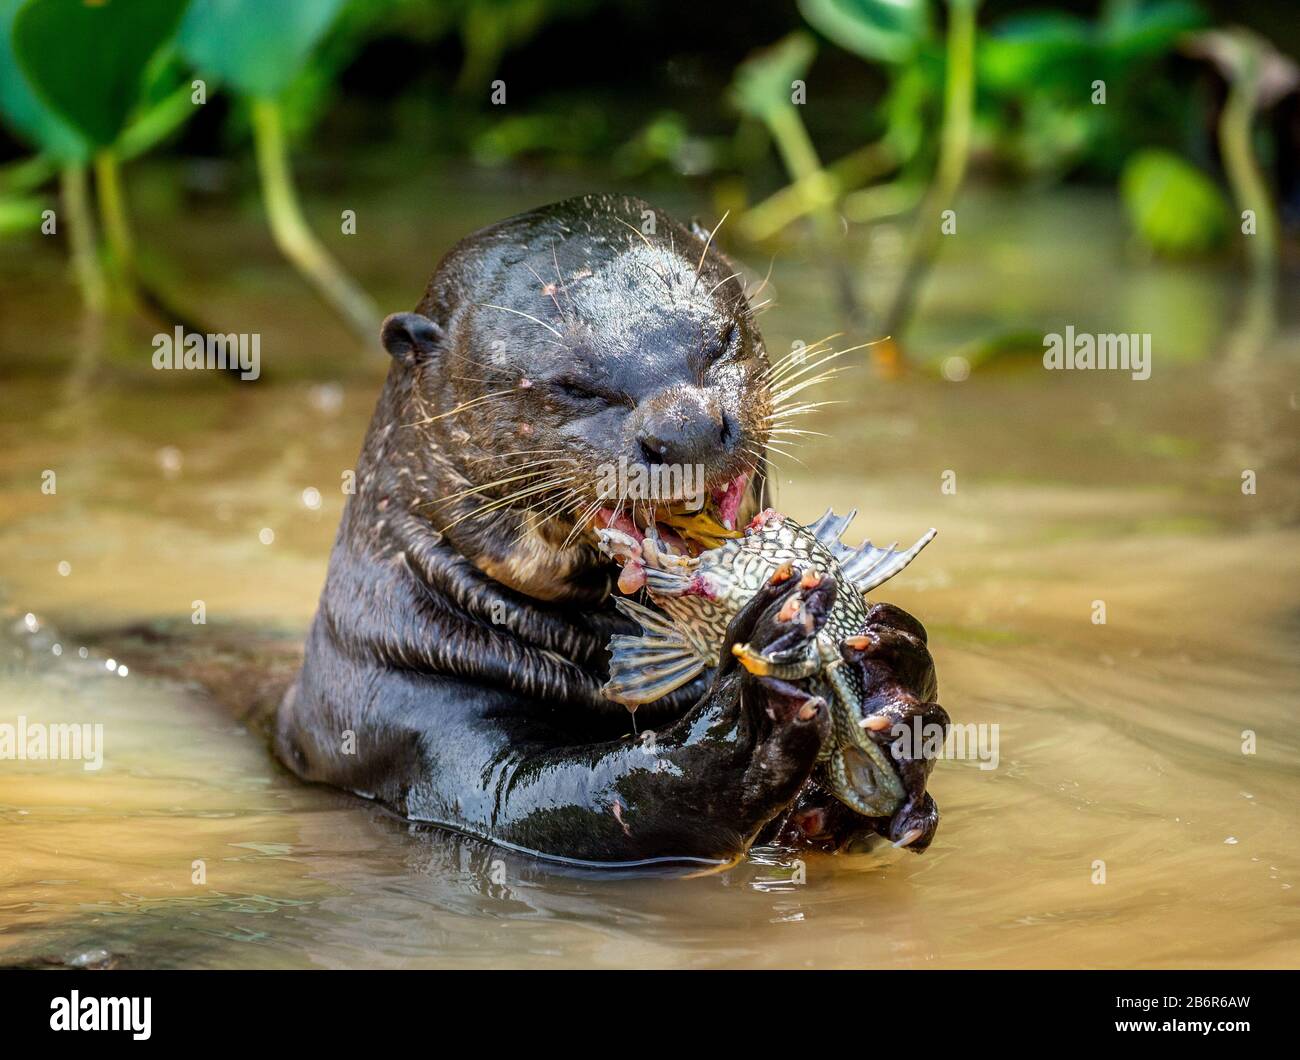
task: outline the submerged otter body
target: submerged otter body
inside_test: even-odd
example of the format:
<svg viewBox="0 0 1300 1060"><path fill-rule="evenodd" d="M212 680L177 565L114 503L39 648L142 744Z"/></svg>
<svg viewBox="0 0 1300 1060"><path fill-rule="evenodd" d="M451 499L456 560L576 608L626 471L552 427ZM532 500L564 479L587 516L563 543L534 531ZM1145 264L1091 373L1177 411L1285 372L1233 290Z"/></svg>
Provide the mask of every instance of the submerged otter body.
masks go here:
<svg viewBox="0 0 1300 1060"><path fill-rule="evenodd" d="M729 859L792 814L828 829L828 817L807 813L805 784L827 729L826 705L725 664L638 715L639 727L659 730L653 740L633 740L627 711L601 697L610 634L632 630L611 603L612 569L593 545L592 524L655 519L655 501L606 494L599 485L609 467L698 467L715 515L733 525L756 509L764 489L763 456L771 410L766 354L736 270L701 232L677 224L638 199L604 196L569 200L500 222L463 240L440 262L416 311L388 318L382 338L394 360L366 436L300 672L276 718L275 751L297 774L381 800L401 814L547 855L608 863L664 858ZM775 586L735 619L750 641L779 602ZM898 670L920 686L933 678L922 638ZM902 703L912 691L899 684L890 693Z"/></svg>

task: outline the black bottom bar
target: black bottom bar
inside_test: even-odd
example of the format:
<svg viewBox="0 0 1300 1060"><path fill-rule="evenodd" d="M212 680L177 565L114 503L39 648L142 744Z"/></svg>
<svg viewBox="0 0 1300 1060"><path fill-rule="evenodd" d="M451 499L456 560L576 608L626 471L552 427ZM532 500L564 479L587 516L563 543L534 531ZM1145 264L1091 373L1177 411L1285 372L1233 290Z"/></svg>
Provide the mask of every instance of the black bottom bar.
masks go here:
<svg viewBox="0 0 1300 1060"><path fill-rule="evenodd" d="M0 1002L6 1048L31 1043L91 1047L107 1041L176 1044L240 1039L270 1045L386 1048L410 1037L423 1050L483 1038L485 1042L591 1043L594 1031L644 1027L648 1036L680 1034L690 1041L711 1025L714 1033L761 1034L765 1047L787 1035L805 1049L822 1033L839 1040L867 1032L871 1041L922 1044L1035 1043L1076 1045L1101 1041L1186 1045L1198 1039L1220 1050L1244 1039L1276 1038L1293 1030L1298 975L1293 971L1050 972L1046 971L806 972L752 973L361 971L97 972L1 971Z"/></svg>

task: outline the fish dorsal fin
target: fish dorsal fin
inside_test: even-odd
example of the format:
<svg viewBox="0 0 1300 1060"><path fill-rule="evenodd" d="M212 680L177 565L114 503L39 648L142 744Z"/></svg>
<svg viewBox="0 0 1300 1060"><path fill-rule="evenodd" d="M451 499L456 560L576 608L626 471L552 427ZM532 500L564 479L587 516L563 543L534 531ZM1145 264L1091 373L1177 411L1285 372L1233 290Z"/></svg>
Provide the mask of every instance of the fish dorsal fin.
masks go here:
<svg viewBox="0 0 1300 1060"><path fill-rule="evenodd" d="M902 571L936 536L938 530L931 528L907 550L899 550L893 545L884 548L878 547L867 541L859 548L855 550L842 546L843 550L837 557L845 574L852 582L857 591L864 595Z"/></svg>
<svg viewBox="0 0 1300 1060"><path fill-rule="evenodd" d="M839 549L844 549L841 539L844 532L857 515L857 509L852 509L844 516L840 517L835 515L833 508L828 508L819 519L807 528L821 544L834 553Z"/></svg>
<svg viewBox="0 0 1300 1060"><path fill-rule="evenodd" d="M937 531L933 527L908 549L899 551L895 544L885 547L874 546L869 540L855 550L842 542L841 537L856 515L858 510L853 509L843 516L836 516L833 509L829 509L807 529L832 554L859 594L865 594L899 573L923 550L936 535Z"/></svg>
<svg viewBox="0 0 1300 1060"><path fill-rule="evenodd" d="M615 605L622 614L637 621L644 631L640 636L616 634L608 642L610 678L601 689L605 697L634 709L638 705L656 700L687 683L705 669L707 663L665 616L631 600L616 598Z"/></svg>

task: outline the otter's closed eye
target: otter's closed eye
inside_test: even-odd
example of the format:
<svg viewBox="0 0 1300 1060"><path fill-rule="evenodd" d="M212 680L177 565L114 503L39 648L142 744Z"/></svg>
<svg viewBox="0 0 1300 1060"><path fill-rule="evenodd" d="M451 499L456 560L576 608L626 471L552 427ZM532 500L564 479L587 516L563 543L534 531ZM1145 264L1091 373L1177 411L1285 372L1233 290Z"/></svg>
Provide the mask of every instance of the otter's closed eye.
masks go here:
<svg viewBox="0 0 1300 1060"><path fill-rule="evenodd" d="M704 367L708 367L727 356L736 352L740 344L740 333L739 326L733 323L717 340L709 345L705 350Z"/></svg>
<svg viewBox="0 0 1300 1060"><path fill-rule="evenodd" d="M591 403L598 402L606 403L610 400L608 396L579 381L563 379L552 382L552 386L556 392L570 401Z"/></svg>

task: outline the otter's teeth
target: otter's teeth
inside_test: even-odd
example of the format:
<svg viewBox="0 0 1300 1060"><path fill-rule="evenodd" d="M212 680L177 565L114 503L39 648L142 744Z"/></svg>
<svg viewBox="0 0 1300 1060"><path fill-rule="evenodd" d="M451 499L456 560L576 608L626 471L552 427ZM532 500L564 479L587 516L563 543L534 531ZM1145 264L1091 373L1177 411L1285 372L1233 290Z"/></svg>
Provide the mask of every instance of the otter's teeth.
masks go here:
<svg viewBox="0 0 1300 1060"><path fill-rule="evenodd" d="M596 533L599 550L610 558L621 564L633 560L639 560L643 551L643 545L635 539L619 530L609 529L599 529Z"/></svg>
<svg viewBox="0 0 1300 1060"><path fill-rule="evenodd" d="M607 508L601 508L593 518L593 522L597 529L604 528L616 530L640 542L644 536L640 527L626 514Z"/></svg>
<svg viewBox="0 0 1300 1060"><path fill-rule="evenodd" d="M738 513L749 481L749 474L741 474L729 482L724 489L714 492L713 498L718 511L719 522L726 531L735 531Z"/></svg>

